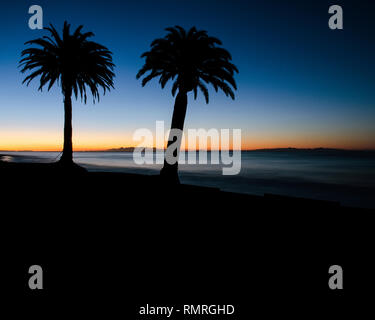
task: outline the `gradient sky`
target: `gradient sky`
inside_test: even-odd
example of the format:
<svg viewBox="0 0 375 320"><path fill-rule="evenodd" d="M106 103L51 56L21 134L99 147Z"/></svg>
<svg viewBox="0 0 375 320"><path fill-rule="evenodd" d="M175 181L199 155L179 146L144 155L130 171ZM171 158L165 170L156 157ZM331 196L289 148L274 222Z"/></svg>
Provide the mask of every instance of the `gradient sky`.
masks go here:
<svg viewBox="0 0 375 320"><path fill-rule="evenodd" d="M65 19L74 27L84 24L84 31L93 31L96 35L92 39L108 47L112 51L116 68L115 89L102 98L100 103L93 105L90 98L86 106L78 100L73 102L73 139L76 150L133 146L132 133L139 128L155 129L155 120L163 120L169 129L174 100L170 92L170 85L162 91L157 81L150 82L144 89L134 77L144 61L139 56L148 49L152 40L165 35L164 28L178 24L186 28L193 26L221 39L224 47L230 51L240 71L236 78L238 86L235 102L211 90L210 104L206 105L201 94L195 102L190 94L185 128L242 128L243 148L304 147L328 147L354 149L375 149L375 12L375 5L368 1L244 1L200 0L74 1L39 0L29 1L18 0L1 3L0 36L1 41L0 60L0 150L59 150L62 145L63 121L63 100L60 88L56 87L49 91L37 92L38 81L34 81L29 87L21 84L23 77L17 68L24 42L45 35L45 31L28 29L28 7L36 3L44 8L44 26L51 22L60 30ZM333 4L342 5L344 12L344 30L331 31L328 27L328 7Z"/></svg>

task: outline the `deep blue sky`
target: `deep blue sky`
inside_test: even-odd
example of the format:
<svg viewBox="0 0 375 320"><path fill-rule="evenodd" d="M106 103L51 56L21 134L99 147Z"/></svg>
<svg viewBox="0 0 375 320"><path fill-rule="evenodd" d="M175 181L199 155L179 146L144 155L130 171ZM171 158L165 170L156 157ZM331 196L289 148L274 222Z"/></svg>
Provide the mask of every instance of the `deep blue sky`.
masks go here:
<svg viewBox="0 0 375 320"><path fill-rule="evenodd" d="M156 120L165 120L168 129L174 104L169 87L161 90L156 80L144 88L134 77L142 64L141 53L147 51L152 40L165 35L164 28L178 24L186 28L193 26L221 39L224 47L230 51L240 72L236 78L239 87L234 101L212 91L210 105L205 105L202 95L195 101L190 97L186 123L186 128L241 128L245 148L274 147L312 147L375 148L375 37L375 5L368 1L233 1L211 0L169 1L165 0L139 1L28 1L16 0L2 3L0 25L1 48L0 53L1 76L0 81L0 149L50 149L61 145L63 121L63 101L59 87L42 93L36 90L37 82L27 87L21 84L23 78L17 66L25 41L42 36L47 32L28 29L28 7L34 3L43 7L45 27L50 21L60 30L65 19L74 27L83 24L84 30L96 33L93 40L106 45L113 53L116 66L115 90L108 94L96 105L74 102L74 143L80 148L113 147L126 146L132 143L131 136L135 129L144 127L154 129ZM333 4L342 5L344 12L344 30L331 31L328 27L328 7Z"/></svg>

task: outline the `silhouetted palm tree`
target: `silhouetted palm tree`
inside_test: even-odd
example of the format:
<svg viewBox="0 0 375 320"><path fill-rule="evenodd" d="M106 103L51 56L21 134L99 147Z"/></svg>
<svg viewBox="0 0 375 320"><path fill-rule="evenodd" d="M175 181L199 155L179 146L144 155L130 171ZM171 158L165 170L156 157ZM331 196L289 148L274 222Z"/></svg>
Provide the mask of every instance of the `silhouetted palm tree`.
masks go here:
<svg viewBox="0 0 375 320"><path fill-rule="evenodd" d="M77 100L79 95L85 104L87 100L86 89L88 88L91 92L93 97L93 101L99 100L99 88L103 87L103 94L108 90L113 89L114 67L112 60L112 53L105 47L87 39L95 34L91 32L81 33L83 26L79 26L71 35L70 30L70 25L65 20L61 38L53 25L45 29L49 31L50 35L26 42L25 44L36 45L41 48L29 48L22 51L22 57L25 57L19 62L22 68L21 72L32 71L22 82L28 84L35 78L40 76L40 82L39 91L48 83L48 91L56 83L61 86L64 99L65 122L64 125L64 143L63 152L60 162L64 164L72 164L72 103L71 99L73 91Z"/></svg>
<svg viewBox="0 0 375 320"><path fill-rule="evenodd" d="M237 89L234 77L234 72L239 72L235 65L231 63L232 58L229 52L223 48L216 46L222 44L220 40L216 38L208 36L206 31L199 31L194 27L187 31L178 25L172 28L166 28L167 34L164 38L157 39L152 42L150 51L143 53L141 57L146 58L144 66L140 70L137 75L137 80L143 76L142 85L143 86L152 79L159 77L159 82L163 89L169 80L173 80L172 91L174 97L177 91L172 119L171 129L178 129L183 130L187 105L187 93L193 91L196 100L198 89L202 92L207 104L209 101L209 95L208 90L205 84L211 84L214 88L216 92L220 89L228 96L234 99L234 94L231 88ZM171 166L165 159L161 175L174 182L179 182L178 175L178 162ZM179 151L181 140L176 137L170 136L168 143L168 147L173 144L177 143Z"/></svg>

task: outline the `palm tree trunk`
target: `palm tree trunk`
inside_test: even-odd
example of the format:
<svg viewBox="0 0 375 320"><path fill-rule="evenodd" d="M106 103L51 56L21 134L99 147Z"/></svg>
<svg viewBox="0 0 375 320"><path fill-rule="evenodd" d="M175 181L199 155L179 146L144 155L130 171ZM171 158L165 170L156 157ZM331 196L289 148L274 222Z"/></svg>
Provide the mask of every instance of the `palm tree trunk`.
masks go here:
<svg viewBox="0 0 375 320"><path fill-rule="evenodd" d="M184 125L187 107L187 93L183 91L179 91L175 101L174 109L172 118L171 129L179 129L182 133ZM174 183L179 184L178 169L178 161L174 164L169 164L165 158L163 167L160 173L163 178L169 183ZM170 135L168 143L167 148L177 140L177 137L172 137L170 133ZM173 155L178 155L177 150L180 151L181 142L180 138L175 154Z"/></svg>
<svg viewBox="0 0 375 320"><path fill-rule="evenodd" d="M72 92L71 88L65 91L64 100L64 113L65 117L64 122L64 141L63 152L62 156L60 160L63 164L72 164L73 162L72 133L72 105L71 96Z"/></svg>

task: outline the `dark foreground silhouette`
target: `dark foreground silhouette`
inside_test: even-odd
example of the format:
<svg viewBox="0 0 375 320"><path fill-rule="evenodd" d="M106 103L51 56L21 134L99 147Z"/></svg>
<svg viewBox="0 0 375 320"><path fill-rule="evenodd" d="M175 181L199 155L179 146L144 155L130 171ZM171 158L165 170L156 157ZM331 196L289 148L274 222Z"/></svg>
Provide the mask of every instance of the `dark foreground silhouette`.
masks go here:
<svg viewBox="0 0 375 320"><path fill-rule="evenodd" d="M230 53L226 49L219 47L222 43L219 39L209 36L205 30L197 30L194 26L188 31L178 25L174 27L166 28L167 34L164 38L157 39L152 42L150 51L143 53L141 57L145 59L145 63L138 73L137 78L142 78L142 86L146 85L151 79L158 78L162 89L169 81L173 82L172 89L172 96L176 95L171 125L171 131L168 142L168 148L174 151L173 155L177 158L177 150L180 150L182 130L183 132L188 100L188 93L193 91L195 100L199 89L204 96L206 103L209 104L209 92L206 85L212 85L216 92L221 91L227 96L235 98L233 90L238 89L233 75L238 72L237 67L231 62L232 58ZM160 173L163 179L171 184L179 184L178 169L178 163L170 164L166 158L162 169ZM172 132L178 129L178 133Z"/></svg>
<svg viewBox="0 0 375 320"><path fill-rule="evenodd" d="M223 192L217 189L182 185L170 187L160 177L117 173L101 173L89 172L77 166L75 170L68 170L57 164L16 164L0 162L2 212L2 264L4 279L2 287L10 298L23 291L28 305L23 305L17 297L17 306L38 310L38 315L52 308L66 315L86 316L100 314L109 318L120 313L133 317L135 305L142 303L228 303L240 305L241 315L238 319L248 319L256 310L264 315L297 314L302 310L309 310L309 314L321 314L320 308L326 307L325 314L335 314L340 299L360 296L363 289L374 284L374 278L361 278L361 271L373 268L373 211L343 207L337 203L273 196L253 196ZM33 264L41 264L45 269L45 291L34 293L27 289L28 267ZM345 293L328 290L328 267L335 264L342 265L345 275Z"/></svg>
<svg viewBox="0 0 375 320"><path fill-rule="evenodd" d="M91 32L82 33L83 25L79 26L72 34L70 31L70 25L65 20L61 37L53 25L44 29L49 32L48 36L25 42L25 44L35 46L22 51L22 58L20 62L21 72L23 73L30 72L22 82L28 85L34 79L40 77L38 90L42 91L43 87L47 86L49 91L53 85L61 86L61 90L64 98L64 143L62 156L60 160L61 164L70 167L74 167L73 160L72 125L72 94L77 100L79 96L86 104L87 98L87 91L91 92L94 102L100 98L99 88L103 88L103 95L113 87L114 70L114 65L112 61L112 52L102 45L87 39L95 35Z"/></svg>

